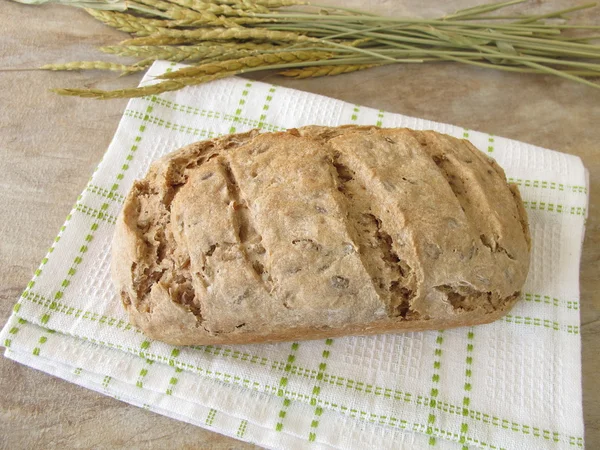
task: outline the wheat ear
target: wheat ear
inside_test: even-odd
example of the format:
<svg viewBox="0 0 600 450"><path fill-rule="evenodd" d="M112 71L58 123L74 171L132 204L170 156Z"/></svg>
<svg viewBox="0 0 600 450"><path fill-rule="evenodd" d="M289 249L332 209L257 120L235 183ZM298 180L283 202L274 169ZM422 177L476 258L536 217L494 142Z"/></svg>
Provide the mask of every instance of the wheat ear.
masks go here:
<svg viewBox="0 0 600 450"><path fill-rule="evenodd" d="M106 53L130 57L153 57L157 59L165 59L173 61L181 61L193 59L211 58L230 51L265 51L282 49L286 47L263 43L254 43L250 42L240 43L221 43L208 41L199 45L181 46L156 45L138 46L126 46L118 45L101 47L100 50Z"/></svg>
<svg viewBox="0 0 600 450"><path fill-rule="evenodd" d="M267 41L281 41L286 42L309 41L319 42L318 39L308 37L298 33L292 32L272 30L261 28L245 28L237 27L235 28L211 28L191 30L174 30L166 29L162 30L158 33L162 36L175 37L187 37L199 40L245 40L249 39Z"/></svg>
<svg viewBox="0 0 600 450"><path fill-rule="evenodd" d="M209 11L194 11L194 10L161 0L136 0L140 3L150 6L162 11L172 19L186 22L189 26L210 24L214 26L231 27L237 27L237 24L223 17L219 17Z"/></svg>
<svg viewBox="0 0 600 450"><path fill-rule="evenodd" d="M221 72L230 72L243 73L246 69L250 69L260 67L267 67L271 65L322 60L332 57L331 53L321 52L294 51L296 52L291 52L269 53L220 62L204 64L197 66L186 67L174 72L169 72L157 77L163 79L171 79L192 77L202 75L213 74Z"/></svg>
<svg viewBox="0 0 600 450"><path fill-rule="evenodd" d="M259 5L252 5L242 9L223 4L210 3L199 0L168 0L169 2L195 11L200 12L208 12L216 15L235 16L245 16L250 14L248 13L270 13L269 9Z"/></svg>
<svg viewBox="0 0 600 450"><path fill-rule="evenodd" d="M164 92L179 90L184 87L200 84L233 75L235 73L221 72L215 74L192 78L183 78L175 80L169 80L154 84L141 87L109 91L94 89L52 89L52 91L58 94L68 96L74 96L104 100L118 98L128 98L141 97L151 95L157 95Z"/></svg>
<svg viewBox="0 0 600 450"><path fill-rule="evenodd" d="M39 68L44 70L61 71L88 70L98 70L119 71L123 72L126 71L131 72L144 70L145 67L112 63L101 61L78 61L74 62L53 64L47 64Z"/></svg>
<svg viewBox="0 0 600 450"><path fill-rule="evenodd" d="M377 64L355 64L351 65L342 65L322 66L318 66L285 70L277 74L298 79L310 78L326 76L331 76L363 70L379 65Z"/></svg>

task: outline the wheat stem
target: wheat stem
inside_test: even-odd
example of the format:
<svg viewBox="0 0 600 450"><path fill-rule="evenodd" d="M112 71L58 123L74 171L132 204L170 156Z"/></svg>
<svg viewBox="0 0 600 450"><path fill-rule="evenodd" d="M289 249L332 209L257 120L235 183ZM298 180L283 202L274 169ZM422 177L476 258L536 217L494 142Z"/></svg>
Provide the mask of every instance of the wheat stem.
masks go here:
<svg viewBox="0 0 600 450"><path fill-rule="evenodd" d="M518 21L515 23L521 24L525 24L537 21L548 18L562 18L563 15L573 12L585 9L588 9L597 5L596 3L587 3L589 4L580 5L573 7L548 13L546 14L528 17Z"/></svg>
<svg viewBox="0 0 600 450"><path fill-rule="evenodd" d="M527 0L511 0L506 2L494 3L486 5L481 5L460 10L457 11L453 14L448 15L444 16L445 20L457 19L464 20L465 18L478 16L482 14L491 12L513 5L525 2Z"/></svg>

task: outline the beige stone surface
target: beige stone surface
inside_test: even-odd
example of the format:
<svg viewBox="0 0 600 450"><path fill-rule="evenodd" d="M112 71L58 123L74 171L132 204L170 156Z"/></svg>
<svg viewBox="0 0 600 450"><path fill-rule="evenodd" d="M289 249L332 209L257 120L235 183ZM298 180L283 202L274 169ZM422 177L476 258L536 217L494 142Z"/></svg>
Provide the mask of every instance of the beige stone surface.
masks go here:
<svg viewBox="0 0 600 450"><path fill-rule="evenodd" d="M59 97L47 91L55 86L83 86L109 88L136 84L140 76L120 78L100 72L52 73L26 70L51 62L101 58L95 47L120 41L124 35L106 28L80 10L57 6L32 7L5 1L0 2L0 231L0 325L4 325L13 304L26 284L109 143L127 101L121 100L105 102ZM596 382L600 367L600 180L600 91L551 77L510 74L452 64L438 63L380 68L327 79L289 80L267 73L253 74L253 78L396 112L454 124L520 140L581 156L590 172L591 198L581 271L581 301L584 410L586 426L586 448L600 448L600 393ZM122 403L0 358L0 448L38 448L42 438L46 448L193 448L238 449L254 448L247 444ZM422 1L369 0L335 1L388 14L433 16L483 2L476 0ZM531 1L524 7L543 12L572 5L571 0ZM580 16L584 21L600 24L599 8Z"/></svg>

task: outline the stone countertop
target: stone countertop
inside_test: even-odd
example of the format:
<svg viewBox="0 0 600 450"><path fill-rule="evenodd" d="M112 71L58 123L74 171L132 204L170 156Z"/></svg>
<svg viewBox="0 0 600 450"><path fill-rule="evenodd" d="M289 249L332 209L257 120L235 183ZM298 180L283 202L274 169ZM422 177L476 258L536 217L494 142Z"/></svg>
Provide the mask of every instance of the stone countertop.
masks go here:
<svg viewBox="0 0 600 450"><path fill-rule="evenodd" d="M103 26L79 9L57 6L34 7L5 1L0 2L0 185L0 226L3 238L0 242L0 326L5 323L15 303L111 140L127 100L98 101L61 97L47 91L54 86L81 86L111 89L138 84L140 75L121 78L100 71L60 73L30 70L49 62L108 59L94 48L119 42L126 35ZM591 197L581 271L581 304L583 376L583 399L587 448L600 448L600 391L594 382L600 372L600 130L600 90L548 76L512 74L449 63L434 63L382 67L331 78L291 80L266 72L252 74L252 78L390 111L452 124L519 140L580 156L590 172ZM41 441L54 448L185 448L248 449L254 446L140 409L0 358L0 448L38 448ZM347 5L400 16L434 16L483 2L475 0L451 0L447 1L337 0L328 3ZM571 6L571 0L536 1L521 7L542 12ZM583 20L600 25L600 8L579 16Z"/></svg>

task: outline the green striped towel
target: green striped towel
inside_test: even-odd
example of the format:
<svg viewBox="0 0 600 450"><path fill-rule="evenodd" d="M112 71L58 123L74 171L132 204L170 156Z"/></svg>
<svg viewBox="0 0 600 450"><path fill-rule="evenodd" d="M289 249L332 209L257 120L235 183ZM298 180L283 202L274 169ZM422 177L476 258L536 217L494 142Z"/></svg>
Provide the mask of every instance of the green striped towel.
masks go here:
<svg viewBox="0 0 600 450"><path fill-rule="evenodd" d="M236 78L232 78L175 92L130 101L110 147L17 304L0 337L9 358L130 403L269 448L412 449L416 448L559 449L583 448L578 272L588 197L586 172L579 158L510 140L451 126L371 109L308 93ZM178 347L151 340L129 325L109 278L109 250L115 220L132 181L143 176L152 160L190 142L254 128L271 131L311 124L336 125L349 123L434 130L469 139L484 152L495 158L521 189L530 218L533 243L531 272L520 301L507 317L490 325L450 330L262 345ZM173 64L158 62L151 67L143 83L172 68Z"/></svg>

